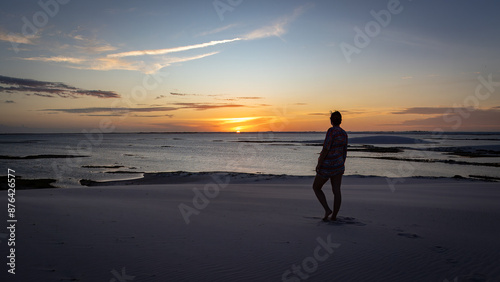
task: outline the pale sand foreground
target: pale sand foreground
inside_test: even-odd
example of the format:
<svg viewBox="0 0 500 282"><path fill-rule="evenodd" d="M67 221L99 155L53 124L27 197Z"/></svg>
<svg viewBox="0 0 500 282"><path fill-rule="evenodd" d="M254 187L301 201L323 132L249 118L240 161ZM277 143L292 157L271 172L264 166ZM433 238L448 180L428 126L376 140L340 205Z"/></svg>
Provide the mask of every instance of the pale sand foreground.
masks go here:
<svg viewBox="0 0 500 282"><path fill-rule="evenodd" d="M500 281L500 275L500 184L448 179L408 179L396 185L393 193L383 178L343 177L343 205L339 215L342 220L337 223L321 222L322 210L311 189L312 178L284 179L247 183L231 182L206 204L198 200L199 214L190 216L188 225L178 209L181 202L193 208L194 186L203 191L205 184L212 183L209 192L216 192L214 182L206 181L193 184L141 185L17 191L16 275L7 275L6 266L3 262L0 281L282 281L300 281L305 278L309 281L446 281ZM3 257L5 262L6 241L0 237ZM329 187L324 186L328 199L333 200ZM6 205L6 193L2 192L0 199Z"/></svg>

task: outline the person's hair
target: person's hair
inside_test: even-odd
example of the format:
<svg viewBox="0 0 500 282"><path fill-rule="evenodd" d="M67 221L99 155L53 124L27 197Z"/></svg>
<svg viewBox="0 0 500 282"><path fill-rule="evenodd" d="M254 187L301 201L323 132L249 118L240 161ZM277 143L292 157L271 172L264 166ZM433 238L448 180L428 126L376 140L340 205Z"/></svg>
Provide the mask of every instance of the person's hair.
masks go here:
<svg viewBox="0 0 500 282"><path fill-rule="evenodd" d="M337 126L341 124L342 120L342 116L340 112L338 111L334 111L336 112L331 112L330 120L332 124Z"/></svg>

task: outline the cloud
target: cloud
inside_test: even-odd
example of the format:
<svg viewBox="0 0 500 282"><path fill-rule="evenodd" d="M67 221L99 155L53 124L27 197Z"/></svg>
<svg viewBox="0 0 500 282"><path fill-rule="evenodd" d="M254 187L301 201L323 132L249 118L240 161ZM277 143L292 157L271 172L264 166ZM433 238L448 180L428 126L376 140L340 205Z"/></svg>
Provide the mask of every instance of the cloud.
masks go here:
<svg viewBox="0 0 500 282"><path fill-rule="evenodd" d="M237 24L231 24L221 27L208 31L199 34L196 36L204 36L218 33L229 29L233 27L237 26Z"/></svg>
<svg viewBox="0 0 500 282"><path fill-rule="evenodd" d="M307 10L311 5L305 5L295 9L292 14L285 16L281 18L271 25L262 27L247 34L243 37L246 40L251 40L264 38L276 36L276 37L280 37L288 31L286 29L288 25Z"/></svg>
<svg viewBox="0 0 500 282"><path fill-rule="evenodd" d="M280 37L282 35L286 33L287 26L303 13L310 5L305 5L295 9L292 14L281 18L271 25L260 28L249 33L242 38L238 37L232 39L218 40L202 43L184 46L161 49L139 50L123 52L119 53L109 54L107 56L112 58L121 57L151 55L161 55L170 53L179 52L195 49L203 48L236 41L245 40L250 40L264 38L274 36ZM205 34L213 34L228 29L234 25L229 25L214 30Z"/></svg>
<svg viewBox="0 0 500 282"><path fill-rule="evenodd" d="M85 116L104 117L119 117L124 116L125 113L116 113L114 114L85 114ZM57 114L60 112L49 112L46 114Z"/></svg>
<svg viewBox="0 0 500 282"><path fill-rule="evenodd" d="M322 116L330 116L330 113L310 113L307 115Z"/></svg>
<svg viewBox="0 0 500 282"><path fill-rule="evenodd" d="M210 109L225 108L244 107L246 107L244 105L236 104L219 104L201 103L174 103L174 105L177 105L182 107L180 108L188 109L205 110Z"/></svg>
<svg viewBox="0 0 500 282"><path fill-rule="evenodd" d="M141 115L133 114L132 117L144 118L144 117L148 118L157 117L163 117L166 115Z"/></svg>
<svg viewBox="0 0 500 282"><path fill-rule="evenodd" d="M241 38L235 38L233 39L221 40L191 45L171 48L162 49L144 50L131 51L119 53L112 54L106 55L111 58L120 57L136 56L151 55L160 55L177 52L185 51L195 49L203 48L220 44L232 42L242 40Z"/></svg>
<svg viewBox="0 0 500 282"><path fill-rule="evenodd" d="M0 41L7 41L13 43L26 44L33 45L33 39L37 39L39 37L37 36L29 36L29 37L18 34L11 33L7 33L1 29L0 30Z"/></svg>
<svg viewBox="0 0 500 282"><path fill-rule="evenodd" d="M462 131L466 130L477 131L485 131L483 130L495 131L500 130L500 126L497 121L500 120L500 110L496 109L477 109L475 110L467 110L461 113L458 111L454 112L442 113L438 116L420 119L415 119L403 121L399 126L414 127L421 129L427 129L431 130L439 128L449 130L457 130Z"/></svg>
<svg viewBox="0 0 500 282"><path fill-rule="evenodd" d="M200 59L203 58L214 55L220 53L218 52L209 52L211 53L207 53L199 55L189 57L185 57L177 58L179 57L164 58L164 64L169 65L175 63L183 62Z"/></svg>
<svg viewBox="0 0 500 282"><path fill-rule="evenodd" d="M36 57L20 58L18 59L33 61L52 62L66 62L76 64L77 64L87 61L84 59L80 58L76 58L61 56L58 56L54 57Z"/></svg>
<svg viewBox="0 0 500 282"><path fill-rule="evenodd" d="M250 100L259 99L263 99L263 97L253 96L249 97L236 97L236 99Z"/></svg>
<svg viewBox="0 0 500 282"><path fill-rule="evenodd" d="M65 98L75 98L79 96L90 96L100 98L118 98L121 96L113 91L91 90L87 90L78 88L59 82L50 82L19 78L9 77L0 75L0 92L10 93L21 92L31 92L29 94L45 97L55 97L54 95Z"/></svg>
<svg viewBox="0 0 500 282"><path fill-rule="evenodd" d="M41 97L51 98L55 98L56 96L50 94L34 93L33 94L33 95ZM28 95L30 95L29 93Z"/></svg>
<svg viewBox="0 0 500 282"><path fill-rule="evenodd" d="M146 112L152 112L171 111L176 110L179 108L171 107L155 107L135 108L119 107L115 108L107 107L92 107L88 108L84 108L62 109L44 109L39 111L59 112L70 113L84 114L93 113L114 112L115 114L119 113Z"/></svg>
<svg viewBox="0 0 500 282"><path fill-rule="evenodd" d="M117 50L118 48L113 46L109 44L104 44L100 45L96 44L88 44L90 45L82 46L76 46L78 45L72 46L83 51L87 53L95 53L97 54L106 52L113 51Z"/></svg>
<svg viewBox="0 0 500 282"><path fill-rule="evenodd" d="M148 63L141 61L129 61L119 58L100 57L98 58L81 58L59 57L50 57L48 58L44 57L22 58L24 60L42 61L51 62L60 62L69 63L68 67L77 69L94 70L104 71L111 70L125 70L140 71L149 74L154 73L163 68L172 64L200 59L216 54L217 52L203 54L189 57L176 57L164 58Z"/></svg>
<svg viewBox="0 0 500 282"><path fill-rule="evenodd" d="M110 58L102 57L94 60L90 60L78 66L70 66L77 69L98 70L102 71L113 70L129 70L142 71L146 72L146 64L142 61L137 61L133 62L122 60L118 58Z"/></svg>
<svg viewBox="0 0 500 282"><path fill-rule="evenodd" d="M81 34L75 34L84 31L84 27L83 29L80 25L76 30L74 30L68 34L65 34L65 36L74 40L79 45L71 45L72 49L76 49L78 51L83 52L86 54L99 54L105 52L114 51L118 49L117 47L111 45L103 40L97 39L95 35L89 36L85 36Z"/></svg>
<svg viewBox="0 0 500 282"><path fill-rule="evenodd" d="M287 32L288 25L304 12L311 5L305 5L295 9L292 14L286 16L279 19L271 25L260 28L250 32L243 37L236 37L231 39L217 40L195 44L170 48L137 50L115 53L104 55L95 55L98 54L116 51L117 48L101 40L79 34L82 30L80 27L65 36L75 41L75 45L66 44L60 45L55 42L52 47L46 48L52 52L59 51L58 55L53 57L41 56L26 58L18 58L23 60L47 62L66 64L66 67L77 69L106 71L111 70L122 70L139 71L148 74L154 73L163 68L173 64L195 60L218 54L218 51L186 57L157 57L159 56L173 53L205 48L218 45L239 41L257 39L274 36L281 36ZM19 36L8 35L0 30L0 40L5 40L28 44L33 44L30 38ZM229 29L235 26L235 24L231 24L200 34L207 35L218 33ZM154 57L137 60L126 60L126 58L133 57L143 57L147 55Z"/></svg>
<svg viewBox="0 0 500 282"><path fill-rule="evenodd" d="M192 94L182 93L170 92L170 95L179 96L205 96L202 94Z"/></svg>
<svg viewBox="0 0 500 282"><path fill-rule="evenodd" d="M78 114L105 113L123 114L130 113L140 113L159 112L174 111L184 109L189 109L204 110L221 108L236 107L245 107L244 105L232 104L221 104L199 103L174 103L175 107L165 107L161 106L155 107L145 107L141 108L135 107L119 107L115 108L107 107L96 107L82 108L60 109L44 109L38 111L49 112L60 112Z"/></svg>
<svg viewBox="0 0 500 282"><path fill-rule="evenodd" d="M392 114L409 114L430 115L435 115L444 114L447 112L451 112L457 110L465 111L469 111L469 109L462 107L463 108L453 107L411 107L413 108L408 108L400 111L392 112Z"/></svg>
<svg viewBox="0 0 500 282"><path fill-rule="evenodd" d="M170 92L170 95L179 96L180 96L195 95L197 94L190 94L178 93Z"/></svg>
<svg viewBox="0 0 500 282"><path fill-rule="evenodd" d="M62 63L68 63L67 67L72 68L78 69L93 70L99 70L103 71L110 70L124 70L145 71L148 69L145 63L141 61L132 62L119 59L120 58L110 58L102 57L98 58L80 57L75 57L58 56L54 57L37 57L19 58L19 59L31 61L51 62ZM151 67L151 69L156 69L156 67Z"/></svg>
<svg viewBox="0 0 500 282"><path fill-rule="evenodd" d="M246 100L253 100L264 99L264 97L254 96L244 96L228 98L217 98L218 96L222 96L225 94L198 94L171 92L170 91L170 95L177 96L181 96L185 97L186 96L198 96L213 97L217 97L214 99L219 100L229 101Z"/></svg>

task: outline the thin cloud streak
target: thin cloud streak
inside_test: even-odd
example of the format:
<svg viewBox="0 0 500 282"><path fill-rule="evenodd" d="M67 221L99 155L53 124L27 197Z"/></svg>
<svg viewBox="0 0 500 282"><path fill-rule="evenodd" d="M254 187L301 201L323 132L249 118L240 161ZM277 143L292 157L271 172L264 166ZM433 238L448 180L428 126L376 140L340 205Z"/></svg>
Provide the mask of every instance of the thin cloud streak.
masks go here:
<svg viewBox="0 0 500 282"><path fill-rule="evenodd" d="M276 36L276 37L280 37L287 32L287 26L306 11L311 5L304 5L296 8L292 14L281 18L273 24L268 26L263 27L253 31L244 36L244 40L251 40L264 38Z"/></svg>
<svg viewBox="0 0 500 282"><path fill-rule="evenodd" d="M237 104L215 104L205 103L207 104L201 103L174 103L174 105L177 105L182 107L180 108L190 109L203 110L221 108L230 108L241 107L245 107L245 105Z"/></svg>
<svg viewBox="0 0 500 282"><path fill-rule="evenodd" d="M31 61L51 62L66 62L76 64L78 64L86 61L85 59L79 58L67 57L61 56L57 56L55 57L35 57L23 58L19 58L19 59Z"/></svg>
<svg viewBox="0 0 500 282"><path fill-rule="evenodd" d="M253 96L248 96L244 97L236 97L235 99L251 100L259 99L263 99L263 97Z"/></svg>
<svg viewBox="0 0 500 282"><path fill-rule="evenodd" d="M176 52L186 51L189 50L203 48L220 44L232 42L242 40L241 38L235 38L233 39L212 41L205 43L191 45L171 48L162 49L144 50L132 51L112 54L106 55L111 58L118 57L138 56L147 55L161 55Z"/></svg>
<svg viewBox="0 0 500 282"><path fill-rule="evenodd" d="M201 33L198 35L196 36L204 36L218 33L229 29L233 27L237 26L237 24L231 24L218 28L208 31Z"/></svg>
<svg viewBox="0 0 500 282"><path fill-rule="evenodd" d="M246 107L245 105L235 104L221 104L199 103L174 103L175 107L145 107L141 108L125 107L119 107L115 108L107 107L97 107L81 108L59 109L44 109L38 111L47 112L58 112L79 114L102 113L142 113L157 112L174 111L184 109L188 109L205 110L212 109L225 108Z"/></svg>
<svg viewBox="0 0 500 282"><path fill-rule="evenodd" d="M413 107L411 108L407 108L403 110L392 112L392 114L408 114L429 115L439 115L443 114L447 112L460 111L467 111L471 110L464 107Z"/></svg>
<svg viewBox="0 0 500 282"><path fill-rule="evenodd" d="M138 108L116 107L118 108L102 107L91 107L89 108L85 108L63 109L49 109L39 110L42 111L54 112L75 113L80 114L95 113L110 112L117 113L126 112L124 113L135 112L150 112L173 111L179 108L171 107L156 107Z"/></svg>

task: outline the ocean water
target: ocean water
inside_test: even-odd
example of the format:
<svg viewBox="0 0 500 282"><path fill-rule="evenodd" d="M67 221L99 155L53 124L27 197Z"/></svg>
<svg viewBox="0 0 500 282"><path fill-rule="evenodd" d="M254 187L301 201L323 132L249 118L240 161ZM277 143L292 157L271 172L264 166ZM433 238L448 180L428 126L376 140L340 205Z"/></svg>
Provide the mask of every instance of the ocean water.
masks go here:
<svg viewBox="0 0 500 282"><path fill-rule="evenodd" d="M78 155L87 157L67 158L1 159L0 175L6 175L8 168L16 170L16 175L28 179L51 178L57 179L56 185L62 187L78 187L80 178L101 181L142 177L142 172L162 172L181 171L198 172L221 171L272 174L303 175L315 175L314 170L325 132L301 132L287 133L265 132L258 133L122 133L98 135L72 134L0 134L0 155L15 157L47 155ZM426 177L481 176L500 178L500 142L500 133L458 133L439 135L426 132L394 133L380 132L349 132L350 144L345 175L367 175L390 177L401 177L422 176ZM480 153L473 156L450 154L457 151ZM382 144L379 139L396 141L391 144ZM375 146L379 151L368 150L368 146Z"/></svg>

